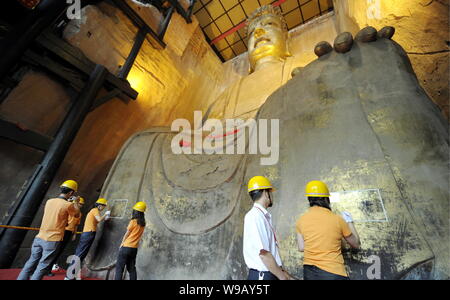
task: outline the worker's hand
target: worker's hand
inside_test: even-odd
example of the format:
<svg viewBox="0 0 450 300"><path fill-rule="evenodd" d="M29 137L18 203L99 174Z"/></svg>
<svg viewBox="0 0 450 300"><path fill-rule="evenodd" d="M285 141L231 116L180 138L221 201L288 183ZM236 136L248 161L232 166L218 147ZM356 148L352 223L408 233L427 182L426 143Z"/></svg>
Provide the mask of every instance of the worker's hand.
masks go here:
<svg viewBox="0 0 450 300"><path fill-rule="evenodd" d="M349 223L353 222L353 220L352 216L349 212L345 211L341 213L342 216L345 221L345 222Z"/></svg>
<svg viewBox="0 0 450 300"><path fill-rule="evenodd" d="M288 271L283 270L286 275L288 278L288 280L296 280L296 278L295 278L287 272Z"/></svg>
<svg viewBox="0 0 450 300"><path fill-rule="evenodd" d="M76 236L75 232L72 236L72 241L75 241L76 240Z"/></svg>
<svg viewBox="0 0 450 300"><path fill-rule="evenodd" d="M278 278L280 280L289 280L290 278L290 276L283 270L280 274Z"/></svg>
<svg viewBox="0 0 450 300"><path fill-rule="evenodd" d="M106 211L105 214L105 220L107 220L111 217L110 216L111 211Z"/></svg>

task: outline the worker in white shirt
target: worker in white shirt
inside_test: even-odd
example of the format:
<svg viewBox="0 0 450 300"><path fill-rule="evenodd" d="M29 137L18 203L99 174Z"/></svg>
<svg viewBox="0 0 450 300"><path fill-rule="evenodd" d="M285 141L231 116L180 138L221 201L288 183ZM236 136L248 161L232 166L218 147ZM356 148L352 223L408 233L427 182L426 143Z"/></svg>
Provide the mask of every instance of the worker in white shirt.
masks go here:
<svg viewBox="0 0 450 300"><path fill-rule="evenodd" d="M249 271L248 280L285 280L293 278L287 272L282 269L282 263L279 252L277 241L270 214L266 209L273 205L272 194L273 188L269 180L262 176L256 176L251 178L248 184L248 192L254 203L252 209L246 214L244 222L243 251L244 259Z"/></svg>

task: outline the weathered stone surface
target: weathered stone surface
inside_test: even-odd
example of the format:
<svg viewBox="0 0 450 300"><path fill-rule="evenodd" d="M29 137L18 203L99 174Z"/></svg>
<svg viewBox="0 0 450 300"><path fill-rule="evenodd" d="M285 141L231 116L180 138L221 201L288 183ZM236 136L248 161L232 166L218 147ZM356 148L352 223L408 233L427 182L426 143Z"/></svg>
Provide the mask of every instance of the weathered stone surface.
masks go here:
<svg viewBox="0 0 450 300"><path fill-rule="evenodd" d="M68 178L76 179L80 186L80 193L87 201L86 210L95 200L114 160L123 144L130 135L153 126L169 126L174 119L180 118L193 119L192 111L203 108L221 86L224 78L222 64L204 38L203 32L196 21L188 25L176 12L164 39L167 44L166 50L156 50L146 39L128 78L131 84L139 93L138 100L126 103L117 98L111 100L90 113L85 120L48 192L46 197L53 197L58 191L59 183ZM111 73L116 74L125 61L133 44L137 30L131 21L109 2L105 1L95 6L88 6L83 9L81 19L72 21L65 31L64 36L67 41L81 50L90 60L106 66ZM27 126L31 129L53 134L58 128L57 122L66 115L64 110L70 109L70 97L60 97L67 92L66 88L56 84L46 76L40 74L45 79L35 76L32 81L25 80L10 94L10 98L0 106L0 110L11 115L10 120L22 121L21 109ZM36 165L35 159L30 159L27 169L21 161L17 161L17 166L28 171L30 177ZM10 199L9 205L20 190L13 190L5 186L4 199ZM21 187L26 178L21 174L15 183L4 181L11 187ZM41 208L32 224L39 228L43 211ZM23 267L25 254L15 262L14 266ZM23 245L25 253L31 245L28 238ZM4 159L21 160L22 154L14 158L10 156ZM142 16L146 18L145 8L141 8ZM0 176L11 176L2 171ZM18 102L22 108L17 109Z"/></svg>
<svg viewBox="0 0 450 300"><path fill-rule="evenodd" d="M295 67L291 73L292 78L293 77L297 75L301 72L302 68L301 67L297 67L296 69Z"/></svg>
<svg viewBox="0 0 450 300"><path fill-rule="evenodd" d="M352 191L379 188L387 215L385 220L355 223L362 239L362 249L353 253L344 249L344 255L351 279L367 279L367 270L373 263L370 258L375 255L381 259L381 279L416 278L449 278L448 169L448 125L418 84L406 55L398 44L385 38L374 42L357 44L345 55L333 53L325 60L316 60L302 70L303 75L294 77L271 95L259 111L258 119L280 119L280 160L274 166L261 166L259 155L237 156L218 155L172 156L167 148L173 135L147 131L132 137L118 156L101 193L110 199L130 199L127 213L135 201L148 201L150 209L146 214L148 224L137 261L139 277L143 279L231 279L245 279L247 272L242 255L242 223L244 214L252 206L244 187L248 179L257 174L268 176L277 189L274 195L273 217L284 265L295 276L302 278L301 257L296 244L295 220L307 209L307 202L303 196L305 183L313 179L325 180L332 191ZM129 215L122 219L114 219L103 228L89 263L91 269L95 270L114 263L121 237ZM356 211L370 213L371 209L365 206L349 208Z"/></svg>
<svg viewBox="0 0 450 300"><path fill-rule="evenodd" d="M350 32L343 32L336 37L334 43L334 47L335 51L339 53L343 53L347 52L352 48L353 42L353 38Z"/></svg>
<svg viewBox="0 0 450 300"><path fill-rule="evenodd" d="M314 53L319 57L320 57L329 53L330 53L333 49L329 42L323 41L317 44L314 49Z"/></svg>
<svg viewBox="0 0 450 300"><path fill-rule="evenodd" d="M391 26L384 26L378 33L378 38L384 38L391 39L393 36L395 32L395 28Z"/></svg>
<svg viewBox="0 0 450 300"><path fill-rule="evenodd" d="M376 40L377 38L377 31L374 27L370 26L364 28L357 33L355 37L355 40L361 42L371 42Z"/></svg>
<svg viewBox="0 0 450 300"><path fill-rule="evenodd" d="M449 64L449 16L450 6L448 0L437 1L405 0L354 1L350 0L333 0L336 14L336 26L339 32L348 31L355 34L362 28L366 26L372 26L376 28L381 28L385 26L393 26L396 30L394 38L405 50L412 62L413 67L421 84L431 98L439 107L448 120L449 114L448 106L449 92L448 76ZM439 66L437 71L430 72L430 66ZM447 55L447 59L441 59L443 55Z"/></svg>

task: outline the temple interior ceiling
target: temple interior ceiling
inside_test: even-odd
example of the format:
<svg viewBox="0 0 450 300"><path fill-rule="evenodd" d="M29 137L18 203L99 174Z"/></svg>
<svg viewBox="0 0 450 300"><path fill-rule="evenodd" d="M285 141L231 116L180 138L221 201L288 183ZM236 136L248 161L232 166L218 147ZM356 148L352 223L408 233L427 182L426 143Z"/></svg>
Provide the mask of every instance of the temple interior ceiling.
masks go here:
<svg viewBox="0 0 450 300"><path fill-rule="evenodd" d="M208 40L222 59L226 61L247 51L247 47L246 43L247 37L245 26L221 39L219 39L223 34L244 22L251 13L259 7L263 5L271 4L275 6L279 5L282 14L286 21L288 30L294 28L328 12L334 9L332 0L279 0L275 1L267 0L197 0L193 12L198 20L203 31Z"/></svg>

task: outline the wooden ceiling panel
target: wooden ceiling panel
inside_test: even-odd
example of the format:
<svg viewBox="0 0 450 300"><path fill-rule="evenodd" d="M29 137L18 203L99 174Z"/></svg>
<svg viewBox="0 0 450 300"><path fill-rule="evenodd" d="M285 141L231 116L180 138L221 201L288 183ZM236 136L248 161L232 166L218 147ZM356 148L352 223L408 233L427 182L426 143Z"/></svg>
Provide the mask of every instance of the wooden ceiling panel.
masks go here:
<svg viewBox="0 0 450 300"><path fill-rule="evenodd" d="M295 9L283 17L285 18L288 28L289 29L291 29L303 23L303 22L300 11L299 9Z"/></svg>
<svg viewBox="0 0 450 300"><path fill-rule="evenodd" d="M293 10L294 9L298 8L298 2L296 1L287 1L280 5L280 6L282 10L282 13L285 14Z"/></svg>
<svg viewBox="0 0 450 300"><path fill-rule="evenodd" d="M209 1L205 6L208 11L213 19L216 19L225 13L225 12L219 1L220 0L216 0L212 1Z"/></svg>
<svg viewBox="0 0 450 300"><path fill-rule="evenodd" d="M326 11L332 8L333 6L333 1L331 0L321 0L319 1L321 12Z"/></svg>
<svg viewBox="0 0 450 300"><path fill-rule="evenodd" d="M238 4L238 0L221 0L222 4L225 9L226 10L228 11L229 10L234 6Z"/></svg>
<svg viewBox="0 0 450 300"><path fill-rule="evenodd" d="M319 8L318 1L311 1L307 3L301 6L301 7L305 21L307 21L311 19L315 16L320 14Z"/></svg>
<svg viewBox="0 0 450 300"><path fill-rule="evenodd" d="M211 45L218 55L222 56L223 60L227 60L246 51L247 49L246 44L247 40L245 26L229 35L223 35L228 31L238 25L248 17L251 13L262 5L271 4L279 1L269 0L197 0L194 10L194 14L199 22L205 34L214 43ZM280 5L281 11L286 21L289 30L333 9L333 0L287 0Z"/></svg>
<svg viewBox="0 0 450 300"><path fill-rule="evenodd" d="M199 10L195 15L197 18L199 22L202 26L203 27L212 22L212 19L206 11L205 8L203 8Z"/></svg>
<svg viewBox="0 0 450 300"><path fill-rule="evenodd" d="M217 27L214 23L212 23L203 29L205 33L211 41L216 37L220 35L221 33Z"/></svg>
<svg viewBox="0 0 450 300"><path fill-rule="evenodd" d="M229 47L229 45L225 39L224 39L222 40L221 40L214 44L219 51L223 50L228 47Z"/></svg>
<svg viewBox="0 0 450 300"><path fill-rule="evenodd" d="M228 42L231 45L235 43L240 40L241 40L241 39L237 33L236 32L234 33L229 35L225 38Z"/></svg>
<svg viewBox="0 0 450 300"><path fill-rule="evenodd" d="M232 21L235 25L237 25L243 21L247 20L244 12L241 7L242 6L236 6L228 12L229 15Z"/></svg>
<svg viewBox="0 0 450 300"><path fill-rule="evenodd" d="M228 60L234 57L235 57L235 56L232 50L230 49L232 48L228 48L224 50L220 52L220 53L225 60Z"/></svg>
<svg viewBox="0 0 450 300"><path fill-rule="evenodd" d="M232 47L234 51L236 54L237 55L241 54L247 51L247 49L243 42L241 41L239 41L239 42L233 45Z"/></svg>
<svg viewBox="0 0 450 300"><path fill-rule="evenodd" d="M218 18L215 22L221 32L223 33L232 28L233 26L227 14L224 15Z"/></svg>
<svg viewBox="0 0 450 300"><path fill-rule="evenodd" d="M248 16L250 16L252 12L256 10L259 6L259 5L257 0L244 0L241 4L245 11Z"/></svg>

